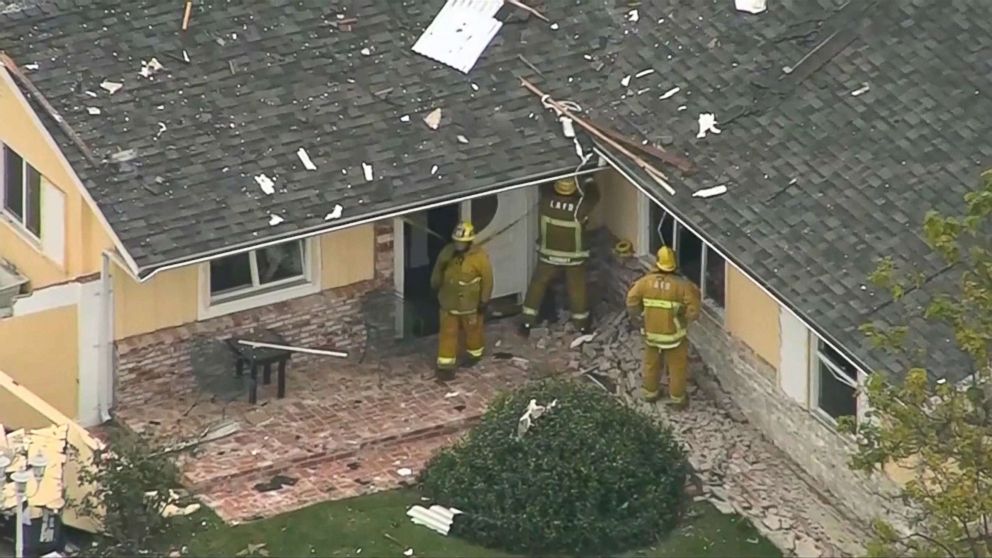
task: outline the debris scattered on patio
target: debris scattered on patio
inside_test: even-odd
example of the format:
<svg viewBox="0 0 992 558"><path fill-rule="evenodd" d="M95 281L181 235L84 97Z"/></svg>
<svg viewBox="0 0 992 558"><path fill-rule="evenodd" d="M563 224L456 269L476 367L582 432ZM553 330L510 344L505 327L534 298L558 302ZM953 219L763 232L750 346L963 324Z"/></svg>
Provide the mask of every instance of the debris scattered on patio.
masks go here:
<svg viewBox="0 0 992 558"><path fill-rule="evenodd" d="M268 481L263 483L254 484L253 489L259 492L269 492L278 490L286 486L294 486L298 481L298 479L282 475L277 474Z"/></svg>
<svg viewBox="0 0 992 558"><path fill-rule="evenodd" d="M277 215L270 215L270 218L268 222L270 226L276 226L282 223L284 220L281 216Z"/></svg>
<svg viewBox="0 0 992 558"><path fill-rule="evenodd" d="M160 453L163 455L186 450L197 446L224 438L239 432L242 429L239 422L227 420L217 424L209 426L203 430L199 436L194 439L179 443L165 449Z"/></svg>
<svg viewBox="0 0 992 558"><path fill-rule="evenodd" d="M343 208L340 204L336 204L331 212L326 215L324 219L325 221L329 220L333 220L337 219L341 217L343 213Z"/></svg>
<svg viewBox="0 0 992 558"><path fill-rule="evenodd" d="M857 97L869 91L871 86L865 81L860 88L851 92L851 96Z"/></svg>
<svg viewBox="0 0 992 558"><path fill-rule="evenodd" d="M735 0L735 6L737 10L747 12L753 14L763 13L766 9L766 0Z"/></svg>
<svg viewBox="0 0 992 558"><path fill-rule="evenodd" d="M417 53L467 74L474 66L484 51L502 27L503 23L494 17L504 4L503 0L483 0L472 2L465 2L461 0L448 0L413 46L412 50Z"/></svg>
<svg viewBox="0 0 992 558"><path fill-rule="evenodd" d="M433 130L437 130L439 128L442 116L442 109L437 108L432 111L424 118L424 122L428 125L427 126Z"/></svg>
<svg viewBox="0 0 992 558"><path fill-rule="evenodd" d="M534 398L529 403L527 408L523 415L519 418L516 436L519 439L529 430L533 422L555 407L557 404L557 398L546 406L538 405Z"/></svg>
<svg viewBox="0 0 992 558"><path fill-rule="evenodd" d="M701 113L698 119L699 131L696 137L699 138L705 138L708 133L719 134L721 132L717 126L715 114L711 113Z"/></svg>
<svg viewBox="0 0 992 558"><path fill-rule="evenodd" d="M519 357L511 355L510 360L513 366L522 370L526 372L529 368L529 360L523 357Z"/></svg>
<svg viewBox="0 0 992 558"><path fill-rule="evenodd" d="M87 112L91 115L100 115L102 111L99 108L95 107L87 107Z"/></svg>
<svg viewBox="0 0 992 558"><path fill-rule="evenodd" d="M596 337L595 333L588 334L582 335L576 338L570 343L569 347L572 349L578 348L585 343L592 341Z"/></svg>
<svg viewBox="0 0 992 558"><path fill-rule="evenodd" d="M659 97L660 100L664 100L669 98L673 96L680 91L680 87L676 86L667 91Z"/></svg>
<svg viewBox="0 0 992 558"><path fill-rule="evenodd" d="M699 198L708 198L716 196L721 195L727 192L727 188L724 184L708 188L694 192L692 196Z"/></svg>
<svg viewBox="0 0 992 558"><path fill-rule="evenodd" d="M313 162L306 151L303 147L298 149L297 154L302 163L306 169L312 171L317 169L316 165Z"/></svg>
<svg viewBox="0 0 992 558"><path fill-rule="evenodd" d="M413 471L409 468L404 467L397 470L397 474L401 476L406 477L413 475Z"/></svg>
<svg viewBox="0 0 992 558"><path fill-rule="evenodd" d="M371 182L374 178L372 165L364 162L363 161L362 166L365 180Z"/></svg>
<svg viewBox="0 0 992 558"><path fill-rule="evenodd" d="M164 67L157 59L153 57L148 62L142 61L142 67L139 73L142 77L151 78L156 73L164 69Z"/></svg>
<svg viewBox="0 0 992 558"><path fill-rule="evenodd" d="M639 12L637 9L633 9L629 11L627 15L627 19L632 22L636 22L639 21Z"/></svg>
<svg viewBox="0 0 992 558"><path fill-rule="evenodd" d="M100 84L100 87L107 91L112 95L122 88L124 84L117 82L105 81Z"/></svg>
<svg viewBox="0 0 992 558"><path fill-rule="evenodd" d="M461 392L454 391L453 392L449 392L444 395L445 398L452 398L456 397L461 394L459 393Z"/></svg>
<svg viewBox="0 0 992 558"><path fill-rule="evenodd" d="M434 531L446 536L449 534L455 515L463 513L455 508L449 508L438 505L432 505L429 509L419 505L414 505L406 512L413 523L424 526Z"/></svg>

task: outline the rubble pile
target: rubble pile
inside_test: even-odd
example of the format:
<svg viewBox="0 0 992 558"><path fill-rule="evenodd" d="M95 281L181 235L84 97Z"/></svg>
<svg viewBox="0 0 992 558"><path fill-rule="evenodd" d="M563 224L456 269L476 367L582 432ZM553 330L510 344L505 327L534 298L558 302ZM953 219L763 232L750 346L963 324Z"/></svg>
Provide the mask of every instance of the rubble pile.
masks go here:
<svg viewBox="0 0 992 558"><path fill-rule="evenodd" d="M574 356L568 365L572 373L590 380L644 412L669 424L686 447L690 462L697 476L693 490L695 498L708 500L724 513L737 513L751 520L760 532L788 554L802 557L860 555L868 534L846 518L816 492L793 463L749 424L729 396L721 389L696 355L692 357L690 369L695 385L689 387L692 403L687 411L672 412L662 403L646 403L640 399L642 339L622 311L600 317L595 337L571 349ZM568 346L576 336L567 328L560 332L540 328L535 331L536 343Z"/></svg>

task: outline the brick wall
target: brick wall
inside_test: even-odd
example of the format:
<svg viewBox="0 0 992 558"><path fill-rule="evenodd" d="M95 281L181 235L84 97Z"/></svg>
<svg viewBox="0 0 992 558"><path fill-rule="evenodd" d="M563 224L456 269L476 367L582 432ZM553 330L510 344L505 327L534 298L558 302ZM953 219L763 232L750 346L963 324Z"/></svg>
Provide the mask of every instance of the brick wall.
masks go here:
<svg viewBox="0 0 992 558"><path fill-rule="evenodd" d="M690 328L694 365L691 372L700 380L699 385L721 392L718 396L730 399L753 425L795 462L809 481L845 514L866 525L880 516L897 525L906 525L906 508L896 500L897 486L887 477L880 475L867 476L849 470L848 461L852 447L848 439L838 434L785 394L778 385L778 371L740 340L733 337L722 327L715 314L704 310L701 319ZM607 303L618 308L628 287L651 262L630 258L619 260L601 246L594 266L603 282L598 289ZM640 384L640 368L633 367L625 372L629 377L619 383L635 391ZM788 470L782 474L796 474Z"/></svg>
<svg viewBox="0 0 992 558"><path fill-rule="evenodd" d="M365 347L366 335L364 308L366 295L385 290L393 291L392 223L376 224L376 251L374 279L278 303L120 340L116 343L117 384L116 404L128 406L170 397L179 392L196 389L192 358L194 346L206 340L213 342L245 334L258 327L268 328L280 334L291 344L310 347L331 347L351 352L351 358L358 358ZM328 366L328 358L294 353L290 367Z"/></svg>

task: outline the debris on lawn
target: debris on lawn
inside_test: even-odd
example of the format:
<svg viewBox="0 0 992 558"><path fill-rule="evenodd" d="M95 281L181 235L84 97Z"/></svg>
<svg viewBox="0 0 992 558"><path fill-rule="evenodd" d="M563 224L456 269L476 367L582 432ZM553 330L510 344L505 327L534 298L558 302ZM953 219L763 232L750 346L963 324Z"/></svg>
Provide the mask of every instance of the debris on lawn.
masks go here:
<svg viewBox="0 0 992 558"><path fill-rule="evenodd" d="M712 113L701 113L698 119L699 131L696 137L699 138L705 138L708 133L718 134L722 132L717 127L717 123L715 115Z"/></svg>
<svg viewBox="0 0 992 558"><path fill-rule="evenodd" d="M442 109L436 108L424 117L424 121L428 127L433 130L437 130L439 128L442 116Z"/></svg>
<svg viewBox="0 0 992 558"><path fill-rule="evenodd" d="M317 169L316 165L312 161L305 149L302 147L298 149L297 154L306 169L312 171Z"/></svg>
<svg viewBox="0 0 992 558"><path fill-rule="evenodd" d="M252 556L256 555L261 556L269 556L269 552L266 548L266 543L249 543L247 547L236 553L237 556Z"/></svg>
<svg viewBox="0 0 992 558"><path fill-rule="evenodd" d="M254 179L258 185L266 195L270 195L274 193L274 181L264 174L254 176Z"/></svg>
<svg viewBox="0 0 992 558"><path fill-rule="evenodd" d="M553 400L550 404L546 406L538 405L535 399L531 399L525 412L519 419L516 436L519 440L529 429L533 422L555 407L557 404L557 399Z"/></svg>
<svg viewBox="0 0 992 558"><path fill-rule="evenodd" d="M429 509L419 505L414 505L406 512L413 523L424 526L447 537L449 533L454 520L454 516L463 513L459 510L455 508L448 508L438 505L432 505Z"/></svg>
<svg viewBox="0 0 992 558"><path fill-rule="evenodd" d="M403 554L406 556L413 556L414 552L414 551L412 548L408 548Z"/></svg>

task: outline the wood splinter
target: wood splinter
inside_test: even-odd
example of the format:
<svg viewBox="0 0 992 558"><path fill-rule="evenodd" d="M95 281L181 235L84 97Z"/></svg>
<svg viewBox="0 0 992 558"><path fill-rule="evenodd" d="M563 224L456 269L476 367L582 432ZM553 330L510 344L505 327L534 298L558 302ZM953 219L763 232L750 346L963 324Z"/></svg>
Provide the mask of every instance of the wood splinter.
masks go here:
<svg viewBox="0 0 992 558"><path fill-rule="evenodd" d="M193 1L191 0L186 0L185 7L184 15L182 23L182 31L187 31L188 29L191 13Z"/></svg>

